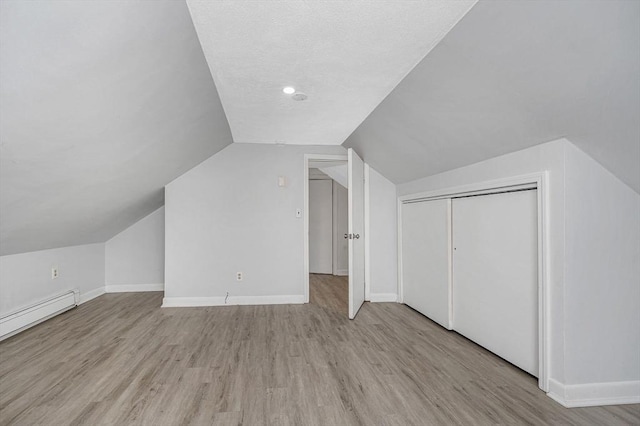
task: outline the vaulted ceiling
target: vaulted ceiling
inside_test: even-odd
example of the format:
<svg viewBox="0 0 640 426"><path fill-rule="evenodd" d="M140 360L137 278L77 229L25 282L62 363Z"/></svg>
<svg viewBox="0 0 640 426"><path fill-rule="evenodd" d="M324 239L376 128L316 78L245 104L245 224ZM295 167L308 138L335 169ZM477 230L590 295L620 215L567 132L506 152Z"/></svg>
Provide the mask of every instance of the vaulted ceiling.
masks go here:
<svg viewBox="0 0 640 426"><path fill-rule="evenodd" d="M345 1L221 2L156 0L150 2L2 0L0 8L0 252L6 254L106 240L164 203L162 186L231 143L343 144L354 148L375 168L398 184L562 137L566 136L638 192L640 180L640 2L620 0L511 1L449 2ZM298 103L280 90L289 84L309 97Z"/></svg>

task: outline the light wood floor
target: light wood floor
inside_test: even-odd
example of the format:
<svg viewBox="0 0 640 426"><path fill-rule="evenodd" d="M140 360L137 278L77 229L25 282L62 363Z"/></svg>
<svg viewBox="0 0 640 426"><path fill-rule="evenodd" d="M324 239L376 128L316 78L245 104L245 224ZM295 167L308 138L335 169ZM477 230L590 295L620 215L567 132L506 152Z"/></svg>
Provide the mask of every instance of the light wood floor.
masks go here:
<svg viewBox="0 0 640 426"><path fill-rule="evenodd" d="M460 336L447 331L403 305L390 303L365 304L354 321L347 320L347 279L327 276L312 276L310 305L238 306L208 308L160 308L162 293L107 294L0 343L0 423L22 425L180 424L376 425L522 424L601 425L640 424L640 405L566 410L538 390L535 379Z"/></svg>

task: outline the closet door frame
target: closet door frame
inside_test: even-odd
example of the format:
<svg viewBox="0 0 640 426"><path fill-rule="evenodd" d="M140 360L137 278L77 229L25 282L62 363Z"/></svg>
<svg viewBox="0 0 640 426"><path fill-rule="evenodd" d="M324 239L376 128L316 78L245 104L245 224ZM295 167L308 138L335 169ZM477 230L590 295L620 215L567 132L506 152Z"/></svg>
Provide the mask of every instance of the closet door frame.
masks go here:
<svg viewBox="0 0 640 426"><path fill-rule="evenodd" d="M404 303L402 276L402 208L403 204L410 202L435 200L512 191L522 189L537 189L537 212L538 230L537 234L538 268L538 358L539 362L538 375L538 385L545 393L549 391L550 332L550 285L548 273L549 255L548 245L549 237L547 204L548 206L548 172L544 171L537 173L529 174L465 185L406 195L398 198L398 264L399 302ZM450 269L452 264L450 258L449 263Z"/></svg>

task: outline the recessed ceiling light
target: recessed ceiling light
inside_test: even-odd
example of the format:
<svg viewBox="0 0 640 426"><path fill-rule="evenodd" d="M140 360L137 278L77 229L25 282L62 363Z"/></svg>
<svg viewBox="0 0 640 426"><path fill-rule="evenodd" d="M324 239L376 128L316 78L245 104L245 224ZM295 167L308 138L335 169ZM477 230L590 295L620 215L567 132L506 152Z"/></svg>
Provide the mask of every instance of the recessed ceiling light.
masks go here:
<svg viewBox="0 0 640 426"><path fill-rule="evenodd" d="M294 93L295 93L295 88L294 88L290 86L286 86L288 87L284 87L283 90L284 93L290 95Z"/></svg>

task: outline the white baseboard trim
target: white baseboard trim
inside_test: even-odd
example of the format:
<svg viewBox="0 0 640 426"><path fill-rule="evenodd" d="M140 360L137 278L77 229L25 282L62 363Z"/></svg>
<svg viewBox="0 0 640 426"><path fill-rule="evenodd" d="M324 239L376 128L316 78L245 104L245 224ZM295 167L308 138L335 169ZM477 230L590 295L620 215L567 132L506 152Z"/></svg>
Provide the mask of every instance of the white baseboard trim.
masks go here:
<svg viewBox="0 0 640 426"><path fill-rule="evenodd" d="M21 309L16 310L0 317L0 341L8 338L58 315L76 307L79 299L78 295L78 291L74 289L52 297L39 301Z"/></svg>
<svg viewBox="0 0 640 426"><path fill-rule="evenodd" d="M106 293L105 288L106 287L101 287L96 289L85 292L80 294L78 305L80 305L98 297Z"/></svg>
<svg viewBox="0 0 640 426"><path fill-rule="evenodd" d="M162 307L195 307L218 306L243 305L260 305L283 304L300 304L304 303L304 295L278 295L274 296L242 296L216 297L164 297Z"/></svg>
<svg viewBox="0 0 640 426"><path fill-rule="evenodd" d="M370 302L374 303L383 302L397 302L398 297L396 293L370 293Z"/></svg>
<svg viewBox="0 0 640 426"><path fill-rule="evenodd" d="M608 405L631 404L640 403L640 381L609 382L601 383L594 383L574 385L565 385L553 379L550 379L548 396L567 408L597 406Z"/></svg>
<svg viewBox="0 0 640 426"><path fill-rule="evenodd" d="M164 291L164 286L163 282L158 284L142 284L120 285L105 285L106 293L140 292Z"/></svg>
<svg viewBox="0 0 640 426"><path fill-rule="evenodd" d="M336 270L334 274L332 275L339 276L348 276L349 274L349 273L348 269L344 270Z"/></svg>

